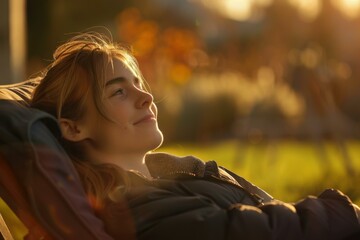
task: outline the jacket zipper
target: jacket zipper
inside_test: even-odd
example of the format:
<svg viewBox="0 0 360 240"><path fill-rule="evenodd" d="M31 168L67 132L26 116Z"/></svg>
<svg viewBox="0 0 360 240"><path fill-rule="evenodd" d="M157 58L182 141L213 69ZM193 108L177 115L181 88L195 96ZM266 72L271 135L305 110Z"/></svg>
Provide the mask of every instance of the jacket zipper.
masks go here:
<svg viewBox="0 0 360 240"><path fill-rule="evenodd" d="M251 199L256 203L261 206L264 205L264 199L257 194L255 193L253 193L243 187L237 183L231 182L233 181L223 179L211 174L210 177L217 180L218 181L224 182L236 187L246 192ZM196 174L185 171L174 171L167 174L166 174L167 176L176 175L185 175L193 177L197 177ZM159 175L158 178L160 178Z"/></svg>

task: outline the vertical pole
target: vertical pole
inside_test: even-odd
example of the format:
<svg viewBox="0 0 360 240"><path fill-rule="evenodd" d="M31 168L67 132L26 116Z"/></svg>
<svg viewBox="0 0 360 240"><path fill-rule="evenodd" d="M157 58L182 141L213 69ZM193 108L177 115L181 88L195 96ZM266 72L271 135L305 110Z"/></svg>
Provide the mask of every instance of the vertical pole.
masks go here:
<svg viewBox="0 0 360 240"><path fill-rule="evenodd" d="M10 35L9 33L10 45L10 54L11 74L11 78L13 83L18 82L25 80L26 53L26 0L10 0L9 3L9 26Z"/></svg>

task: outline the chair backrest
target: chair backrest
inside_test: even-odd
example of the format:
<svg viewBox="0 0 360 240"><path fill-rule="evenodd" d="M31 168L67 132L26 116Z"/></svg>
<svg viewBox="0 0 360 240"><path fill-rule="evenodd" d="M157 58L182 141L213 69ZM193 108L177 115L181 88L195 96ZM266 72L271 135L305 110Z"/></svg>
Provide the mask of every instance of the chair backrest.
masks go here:
<svg viewBox="0 0 360 240"><path fill-rule="evenodd" d="M0 239L9 240L13 240L13 238L3 218L0 212Z"/></svg>
<svg viewBox="0 0 360 240"><path fill-rule="evenodd" d="M102 221L96 216L91 208L76 171L71 161L57 140L60 134L56 119L44 112L28 107L28 101L32 90L39 80L35 79L31 81L16 85L0 86L0 196L8 205L29 230L28 239L112 239L104 230Z"/></svg>
<svg viewBox="0 0 360 240"><path fill-rule="evenodd" d="M26 200L26 195L23 188L19 183L10 167L6 161L4 156L0 155L0 195L13 211L21 220L27 228L31 230L30 234L32 239L52 239L47 232L42 226L39 221L35 218L27 201ZM2 219L1 226L2 224L1 232L5 240L12 238L7 226L6 225L4 220Z"/></svg>

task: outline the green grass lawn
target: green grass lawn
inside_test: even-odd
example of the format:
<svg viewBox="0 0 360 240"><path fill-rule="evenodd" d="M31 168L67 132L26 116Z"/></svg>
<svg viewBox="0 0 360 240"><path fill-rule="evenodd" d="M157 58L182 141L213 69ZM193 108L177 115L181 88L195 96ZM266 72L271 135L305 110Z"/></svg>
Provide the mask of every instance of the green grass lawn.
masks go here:
<svg viewBox="0 0 360 240"><path fill-rule="evenodd" d="M323 145L322 153L319 146L309 142L291 141L282 141L269 143L253 144L231 140L221 142L201 145L189 144L176 144L164 146L156 151L164 151L179 155L194 155L205 161L214 160L220 165L225 167L235 172L268 192L276 198L285 201L296 201L309 194L316 195L326 188L336 188L347 194L358 204L360 204L360 167L360 141L350 141L346 143L347 152L353 164L355 175L352 177L347 175L343 162L343 157L338 144L327 142Z"/></svg>
<svg viewBox="0 0 360 240"><path fill-rule="evenodd" d="M360 188L358 184L360 181L360 141L350 141L346 143L346 149L354 167L355 175L352 177L348 176L343 165L343 156L338 145L328 141L321 152L319 146L309 142L289 141L282 141L269 143L253 144L230 140L207 144L188 144L190 143L167 145L161 148L156 151L164 151L179 155L194 155L205 161L212 160L216 160L218 164L227 168L235 172L268 192L276 198L285 201L291 202L299 200L307 195L316 195L326 188L335 188L339 189L350 196L353 201L360 205ZM21 239L26 230L10 212L2 201L0 201L0 210L9 225L16 239Z"/></svg>

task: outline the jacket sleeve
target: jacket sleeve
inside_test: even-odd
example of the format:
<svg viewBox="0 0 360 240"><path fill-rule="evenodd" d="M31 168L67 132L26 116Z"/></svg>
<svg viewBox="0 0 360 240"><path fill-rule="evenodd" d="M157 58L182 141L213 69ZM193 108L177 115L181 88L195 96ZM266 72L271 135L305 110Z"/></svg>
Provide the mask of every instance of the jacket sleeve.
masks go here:
<svg viewBox="0 0 360 240"><path fill-rule="evenodd" d="M258 207L239 204L233 205L228 209L221 208L208 198L196 195L181 196L165 190L154 189L146 193L142 192L142 194L130 199L129 203L137 229L137 237L142 240L147 239L210 239L219 240L224 239L261 240L280 239L303 240L321 239L334 240L347 239L352 235L360 233L360 226L357 221L355 212L348 197L336 190L327 190L317 197L308 197L294 204L285 203L275 200Z"/></svg>

